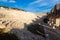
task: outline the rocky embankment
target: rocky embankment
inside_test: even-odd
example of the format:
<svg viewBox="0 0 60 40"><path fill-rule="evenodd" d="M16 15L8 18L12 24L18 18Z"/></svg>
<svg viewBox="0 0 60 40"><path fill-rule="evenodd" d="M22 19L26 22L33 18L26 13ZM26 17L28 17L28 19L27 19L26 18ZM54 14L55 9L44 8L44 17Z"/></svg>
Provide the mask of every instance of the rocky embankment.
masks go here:
<svg viewBox="0 0 60 40"><path fill-rule="evenodd" d="M0 7L0 28L3 29L2 33L11 33L16 35L17 36L19 40L43 40L45 39L41 36L34 34L27 30L28 23L29 24L30 24L37 20L38 18L36 14L29 12L24 11L11 8L6 8L8 7L4 8L6 7ZM37 18L37 19L36 20L36 18ZM39 22L39 21L38 20L38 22Z"/></svg>

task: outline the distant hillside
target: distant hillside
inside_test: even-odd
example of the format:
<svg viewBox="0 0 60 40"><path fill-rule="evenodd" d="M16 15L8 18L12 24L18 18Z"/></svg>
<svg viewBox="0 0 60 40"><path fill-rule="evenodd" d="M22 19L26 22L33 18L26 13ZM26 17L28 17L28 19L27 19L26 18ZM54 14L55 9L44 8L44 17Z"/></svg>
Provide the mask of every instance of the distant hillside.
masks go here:
<svg viewBox="0 0 60 40"><path fill-rule="evenodd" d="M39 12L41 13L36 13L37 16L42 17L48 14L45 12Z"/></svg>
<svg viewBox="0 0 60 40"><path fill-rule="evenodd" d="M25 10L17 8L15 8L4 6L0 6L1 7L8 9L20 10L25 11Z"/></svg>

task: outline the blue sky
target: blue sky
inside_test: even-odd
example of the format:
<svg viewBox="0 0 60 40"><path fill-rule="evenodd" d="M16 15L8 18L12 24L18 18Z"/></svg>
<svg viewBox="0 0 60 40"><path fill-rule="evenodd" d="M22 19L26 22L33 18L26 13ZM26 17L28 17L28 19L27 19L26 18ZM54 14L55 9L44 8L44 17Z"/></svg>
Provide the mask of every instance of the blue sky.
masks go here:
<svg viewBox="0 0 60 40"><path fill-rule="evenodd" d="M60 0L0 0L0 6L6 6L16 8L22 9L30 12L47 12L51 10L54 6L56 4L60 4Z"/></svg>

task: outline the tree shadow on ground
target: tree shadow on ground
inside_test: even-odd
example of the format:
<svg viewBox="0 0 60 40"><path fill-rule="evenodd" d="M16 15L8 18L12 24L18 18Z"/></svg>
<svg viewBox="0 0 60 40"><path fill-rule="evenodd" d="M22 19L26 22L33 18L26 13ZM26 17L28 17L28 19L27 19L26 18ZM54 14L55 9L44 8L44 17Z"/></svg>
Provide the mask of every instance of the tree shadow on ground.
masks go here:
<svg viewBox="0 0 60 40"><path fill-rule="evenodd" d="M6 33L2 33L1 35L0 33L0 40L18 40L17 36L13 34Z"/></svg>

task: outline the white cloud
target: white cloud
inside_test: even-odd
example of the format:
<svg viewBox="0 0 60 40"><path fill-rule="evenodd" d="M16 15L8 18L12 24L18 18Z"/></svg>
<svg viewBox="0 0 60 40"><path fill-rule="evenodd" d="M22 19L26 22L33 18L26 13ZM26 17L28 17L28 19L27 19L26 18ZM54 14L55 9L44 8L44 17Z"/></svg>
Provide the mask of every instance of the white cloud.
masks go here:
<svg viewBox="0 0 60 40"><path fill-rule="evenodd" d="M51 3L54 4L59 4L60 2L60 0L51 0Z"/></svg>
<svg viewBox="0 0 60 40"><path fill-rule="evenodd" d="M2 0L3 2L7 2L7 0Z"/></svg>
<svg viewBox="0 0 60 40"><path fill-rule="evenodd" d="M15 3L17 1L13 0L0 0L0 1L5 2Z"/></svg>
<svg viewBox="0 0 60 40"><path fill-rule="evenodd" d="M33 5L40 2L41 1L43 0L37 0L35 1L30 3L29 5Z"/></svg>
<svg viewBox="0 0 60 40"><path fill-rule="evenodd" d="M9 2L15 3L17 1L13 0L9 0Z"/></svg>
<svg viewBox="0 0 60 40"><path fill-rule="evenodd" d="M46 2L46 0L37 0L33 2L28 5L28 7L31 6L36 5L37 6L41 6L39 7L44 6L48 6L49 4L50 3Z"/></svg>
<svg viewBox="0 0 60 40"><path fill-rule="evenodd" d="M49 1L45 0L37 0L35 1L30 3L29 6L36 5L34 4L38 5L39 3L39 6L46 6L56 4L60 3L60 0L47 0Z"/></svg>

